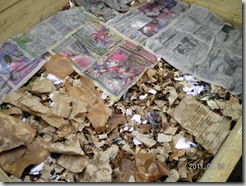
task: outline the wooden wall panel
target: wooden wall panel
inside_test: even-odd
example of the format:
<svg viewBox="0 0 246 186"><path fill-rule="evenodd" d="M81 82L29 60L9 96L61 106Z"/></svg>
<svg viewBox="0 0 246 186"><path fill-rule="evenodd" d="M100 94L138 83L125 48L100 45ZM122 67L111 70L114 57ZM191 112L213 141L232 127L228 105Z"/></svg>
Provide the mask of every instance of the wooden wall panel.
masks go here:
<svg viewBox="0 0 246 186"><path fill-rule="evenodd" d="M20 0L18 1L10 1L12 2L16 2L12 4L11 3L7 5L9 6L3 5L7 8L0 12L0 43L1 43L7 39L13 37L13 36L24 32L39 22L49 17L57 12L62 9L63 6L67 3L68 3L68 0ZM8 1L3 0L3 3L2 0L1 0L1 4Z"/></svg>
<svg viewBox="0 0 246 186"><path fill-rule="evenodd" d="M183 0L181 1L186 2L189 4L195 3L196 4L209 9L220 17L225 21L233 24L240 27L242 26L242 1L240 0Z"/></svg>

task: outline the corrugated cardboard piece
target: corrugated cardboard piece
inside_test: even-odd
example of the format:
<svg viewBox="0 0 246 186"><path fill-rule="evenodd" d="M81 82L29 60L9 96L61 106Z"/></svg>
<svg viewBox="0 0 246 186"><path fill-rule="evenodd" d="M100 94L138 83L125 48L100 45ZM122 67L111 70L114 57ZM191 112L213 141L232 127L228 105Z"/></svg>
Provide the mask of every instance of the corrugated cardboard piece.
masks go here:
<svg viewBox="0 0 246 186"><path fill-rule="evenodd" d="M229 133L231 120L225 117L219 115L211 111L204 105L197 101L192 97L187 95L174 110L171 114L175 120L179 122L182 127L186 129L190 133L195 136L195 140L203 146L207 150L214 155L216 154L220 147L223 142Z"/></svg>

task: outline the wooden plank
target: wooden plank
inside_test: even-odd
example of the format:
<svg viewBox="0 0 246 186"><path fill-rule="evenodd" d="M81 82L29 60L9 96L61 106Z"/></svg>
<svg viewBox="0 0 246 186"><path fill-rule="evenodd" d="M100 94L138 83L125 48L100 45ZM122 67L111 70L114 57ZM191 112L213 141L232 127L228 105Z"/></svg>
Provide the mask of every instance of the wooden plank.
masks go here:
<svg viewBox="0 0 246 186"><path fill-rule="evenodd" d="M0 13L0 43L14 36L15 35L22 33L26 31L31 27L43 20L46 19L57 12L62 9L62 7L69 1L65 0L32 0L34 1L26 0L21 0L16 3Z"/></svg>
<svg viewBox="0 0 246 186"><path fill-rule="evenodd" d="M233 24L240 27L242 26L242 1L240 0L206 0L208 1L200 0L181 0L191 5L193 3L209 9L220 17L225 21Z"/></svg>
<svg viewBox="0 0 246 186"><path fill-rule="evenodd" d="M0 0L0 13L8 8L18 2L22 0Z"/></svg>
<svg viewBox="0 0 246 186"><path fill-rule="evenodd" d="M0 169L0 182L11 182L11 180L1 168Z"/></svg>
<svg viewBox="0 0 246 186"><path fill-rule="evenodd" d="M205 172L199 181L200 182L226 182L231 173L242 155L242 115L239 120L237 122L234 128L223 144L218 152L213 159L211 163L211 168L206 170Z"/></svg>

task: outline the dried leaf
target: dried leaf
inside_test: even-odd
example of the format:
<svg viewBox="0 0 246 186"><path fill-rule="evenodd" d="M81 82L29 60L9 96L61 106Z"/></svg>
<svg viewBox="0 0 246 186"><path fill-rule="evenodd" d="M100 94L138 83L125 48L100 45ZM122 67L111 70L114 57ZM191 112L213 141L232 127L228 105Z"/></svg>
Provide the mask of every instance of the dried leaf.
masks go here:
<svg viewBox="0 0 246 186"><path fill-rule="evenodd" d="M146 72L147 75L150 81L153 83L157 81L157 79L155 78L157 74L157 71L154 69L148 69Z"/></svg>
<svg viewBox="0 0 246 186"><path fill-rule="evenodd" d="M171 169L170 171L170 175L169 173L168 178L166 178L165 182L178 182L178 181L180 178L178 171L175 169Z"/></svg>
<svg viewBox="0 0 246 186"><path fill-rule="evenodd" d="M240 104L238 99L234 97L230 97L230 100L228 101L220 100L216 100L216 102L219 106L221 109L221 111L225 117L226 116L230 117L234 120L237 121L240 117L242 114L242 105Z"/></svg>
<svg viewBox="0 0 246 186"><path fill-rule="evenodd" d="M187 158L185 157L183 157L179 159L178 167L178 171L181 178L187 178Z"/></svg>
<svg viewBox="0 0 246 186"><path fill-rule="evenodd" d="M169 126L164 130L164 134L166 134L175 135L178 128L179 127L173 127Z"/></svg>
<svg viewBox="0 0 246 186"><path fill-rule="evenodd" d="M172 140L172 136L171 135L167 135L165 134L159 133L157 139L158 142L161 143L166 142L170 142Z"/></svg>
<svg viewBox="0 0 246 186"><path fill-rule="evenodd" d="M61 79L63 79L68 76L73 72L72 61L67 58L58 54L54 54L56 55L51 56L51 58L45 65L45 69L47 72L52 74L56 76Z"/></svg>
<svg viewBox="0 0 246 186"><path fill-rule="evenodd" d="M139 153L141 154L136 154L135 157L136 165L135 163L136 181L139 182L151 182L155 181L161 177L165 176L169 174L169 167L164 163L157 160L155 160L155 154L151 153Z"/></svg>
<svg viewBox="0 0 246 186"><path fill-rule="evenodd" d="M178 95L174 87L168 87L170 95L168 98L169 102L169 105L172 106L172 105L178 97Z"/></svg>

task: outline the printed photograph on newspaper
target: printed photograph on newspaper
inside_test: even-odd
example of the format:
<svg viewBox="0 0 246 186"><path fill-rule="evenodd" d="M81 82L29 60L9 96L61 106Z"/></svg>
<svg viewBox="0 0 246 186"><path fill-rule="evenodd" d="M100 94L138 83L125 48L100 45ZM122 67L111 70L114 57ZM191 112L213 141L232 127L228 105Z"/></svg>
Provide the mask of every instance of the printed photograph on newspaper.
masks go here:
<svg viewBox="0 0 246 186"><path fill-rule="evenodd" d="M114 47L122 42L123 38L119 37L117 34L107 27L98 22L94 21L96 22L87 23L71 34L59 43L54 46L51 50L62 55L67 57L71 59L76 67L82 72L88 68L92 64L98 60L101 56L107 53Z"/></svg>
<svg viewBox="0 0 246 186"><path fill-rule="evenodd" d="M121 45L117 47L105 56L100 59L86 70L84 74L94 80L97 85L106 93L110 96L116 101L132 86L136 83L144 72L149 68L153 67L157 62L156 56L142 47L131 42L126 40Z"/></svg>
<svg viewBox="0 0 246 186"><path fill-rule="evenodd" d="M1 77L0 78L1 83L0 84L1 92L0 96L5 93L8 93L13 90L18 88L31 77L34 71L36 71L41 68L41 67L45 62L43 61L44 57L42 56L36 59L33 58L24 53L21 49L10 40L7 40L7 41L1 44L0 47L0 73Z"/></svg>
<svg viewBox="0 0 246 186"><path fill-rule="evenodd" d="M85 10L79 7L80 8L76 8L58 12L54 15L34 26L26 32L18 35L12 39L24 50L30 55L36 58L41 55L48 51L47 49L63 38L67 34L75 29L77 29L79 26L87 21L91 21L95 19L94 17L89 14L85 12Z"/></svg>

